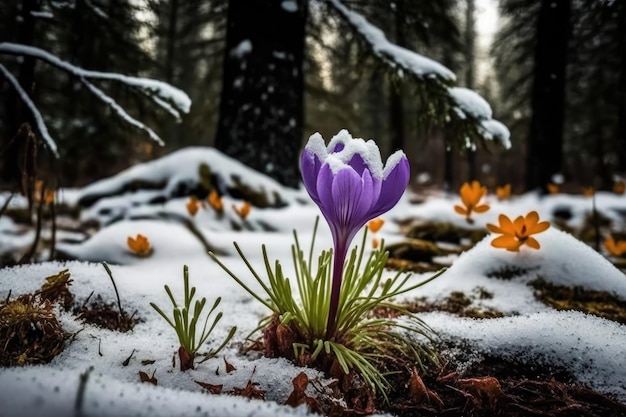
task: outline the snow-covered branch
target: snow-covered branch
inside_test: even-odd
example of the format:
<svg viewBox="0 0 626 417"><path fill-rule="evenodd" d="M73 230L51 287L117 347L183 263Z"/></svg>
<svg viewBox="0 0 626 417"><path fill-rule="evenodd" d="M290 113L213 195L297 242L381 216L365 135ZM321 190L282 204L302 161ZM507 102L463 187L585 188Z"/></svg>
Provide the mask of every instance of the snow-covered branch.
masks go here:
<svg viewBox="0 0 626 417"><path fill-rule="evenodd" d="M128 123L141 130L145 131L150 137L152 139L160 145L164 145L163 141L153 130L131 116L114 100L100 89L84 78L81 78L81 82L88 87L89 90L98 98L106 104L109 105L116 114Z"/></svg>
<svg viewBox="0 0 626 417"><path fill-rule="evenodd" d="M453 72L438 62L392 43L387 39L383 31L368 22L362 15L350 10L338 0L329 0L330 4L350 26L354 28L370 46L372 50L375 54L389 65L396 67L408 72L417 77L423 79L434 78L447 81L455 81L456 77Z"/></svg>
<svg viewBox="0 0 626 417"><path fill-rule="evenodd" d="M116 73L93 71L87 70L73 65L42 49L30 46L20 44L5 42L0 42L0 54L8 54L24 56L30 56L42 60L79 78L107 80L119 82L147 93L150 98L158 105L162 107L177 118L180 116L179 112L188 113L191 106L191 100L188 95L181 90L167 83L154 79L128 76ZM163 106L164 102L170 106Z"/></svg>
<svg viewBox="0 0 626 417"><path fill-rule="evenodd" d="M489 105L480 95L469 89L450 86L456 79L454 73L440 63L410 50L391 43L380 29L373 25L362 15L349 9L339 0L327 0L328 3L353 30L360 35L365 44L370 48L374 55L387 65L398 70L400 76L406 73L417 79L424 88L426 100L431 108L435 108L435 113L443 115L442 119L446 125L454 125L461 134L459 139L468 147L473 147L474 143L468 138L472 137L484 140L498 141L505 149L510 148L509 131L503 124L492 118L492 111Z"/></svg>
<svg viewBox="0 0 626 417"><path fill-rule="evenodd" d="M46 144L56 157L58 158L59 155L56 143L49 133L42 116L35 105L32 101L27 93L21 86L17 79L0 63L0 72L9 82L19 95L21 99L31 112L40 133Z"/></svg>

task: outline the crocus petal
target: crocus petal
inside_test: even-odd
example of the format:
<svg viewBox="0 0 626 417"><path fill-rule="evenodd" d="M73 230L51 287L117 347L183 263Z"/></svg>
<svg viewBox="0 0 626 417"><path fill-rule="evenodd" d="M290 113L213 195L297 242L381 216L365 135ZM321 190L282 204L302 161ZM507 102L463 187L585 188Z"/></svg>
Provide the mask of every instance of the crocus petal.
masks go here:
<svg viewBox="0 0 626 417"><path fill-rule="evenodd" d="M362 196L364 190L362 178L351 168L346 168L339 171L333 179L331 190L335 204L333 208L335 213L334 216L338 226L346 230L347 234L352 231L347 229L360 229L368 219L362 220L365 217L371 203L366 196Z"/></svg>
<svg viewBox="0 0 626 417"><path fill-rule="evenodd" d="M539 249L540 247L540 245L538 241L532 237L528 237L525 241L524 243L530 247L534 249Z"/></svg>
<svg viewBox="0 0 626 417"><path fill-rule="evenodd" d="M317 177L316 190L319 200L317 203L324 216L332 227L331 223L335 221L332 212L334 209L334 201L331 187L334 177L331 168L328 164L323 164Z"/></svg>
<svg viewBox="0 0 626 417"><path fill-rule="evenodd" d="M513 222L515 233L520 234L526 235L527 233L527 229L523 234L522 230L525 225L525 221L523 216L518 216Z"/></svg>
<svg viewBox="0 0 626 417"><path fill-rule="evenodd" d="M505 215L504 214L500 214L498 220L499 220L500 228L502 229L503 233L513 235L515 234L515 230L513 222Z"/></svg>
<svg viewBox="0 0 626 417"><path fill-rule="evenodd" d="M485 212L489 210L490 206L486 204L482 204L484 205L479 205L473 208L476 213L481 213Z"/></svg>
<svg viewBox="0 0 626 417"><path fill-rule="evenodd" d="M502 229L497 226L493 224L488 223L486 226L488 230L494 233L499 234L505 234L505 233ZM455 208L457 207L459 206L455 206Z"/></svg>
<svg viewBox="0 0 626 417"><path fill-rule="evenodd" d="M472 191L470 186L469 183L464 183L461 188L460 191L460 195L463 203L467 206L471 205L472 203Z"/></svg>
<svg viewBox="0 0 626 417"><path fill-rule="evenodd" d="M518 240L513 237L508 235L506 235L495 238L491 243L492 246L498 248L503 248L508 249L515 248L515 249L519 248L520 244Z"/></svg>
<svg viewBox="0 0 626 417"><path fill-rule="evenodd" d="M390 210L399 200L403 194L409 182L410 170L409 163L404 153L398 151L389 157L386 165L395 162L395 166L392 166L391 170L386 174L382 182L380 194L377 202L373 208L371 214L372 218L376 217ZM386 166L384 171L388 171L388 166ZM396 158L399 158L396 163Z"/></svg>
<svg viewBox="0 0 626 417"><path fill-rule="evenodd" d="M466 209L461 206L455 204L454 209L457 213L465 216L468 213Z"/></svg>
<svg viewBox="0 0 626 417"><path fill-rule="evenodd" d="M319 203L318 193L317 192L317 178L322 164L316 155L309 151L305 148L301 158L301 170L303 182L307 191L315 203Z"/></svg>
<svg viewBox="0 0 626 417"><path fill-rule="evenodd" d="M529 228L529 234L535 234L540 233L546 230L550 227L550 223L546 221L544 221L538 223L531 228Z"/></svg>
<svg viewBox="0 0 626 417"><path fill-rule="evenodd" d="M526 215L525 222L527 226L527 229L530 230L537 224L539 220L539 216L537 212L535 211L531 211Z"/></svg>

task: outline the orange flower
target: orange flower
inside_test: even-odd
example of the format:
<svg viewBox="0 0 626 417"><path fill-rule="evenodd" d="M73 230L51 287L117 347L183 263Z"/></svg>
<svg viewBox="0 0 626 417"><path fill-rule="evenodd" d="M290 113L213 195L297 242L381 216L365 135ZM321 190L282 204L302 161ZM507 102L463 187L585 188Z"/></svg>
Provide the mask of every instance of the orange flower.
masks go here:
<svg viewBox="0 0 626 417"><path fill-rule="evenodd" d="M148 256L151 252L152 248L149 241L145 236L141 234L137 234L135 238L129 236L127 240L127 244L130 250L134 252L137 256L144 257Z"/></svg>
<svg viewBox="0 0 626 417"><path fill-rule="evenodd" d="M210 193L208 197L208 201L212 208L218 212L220 213L223 212L223 203L221 198L215 189L213 189Z"/></svg>
<svg viewBox="0 0 626 417"><path fill-rule="evenodd" d="M33 199L36 202L40 202L41 198L42 189L44 184L44 180L38 180L34 182ZM43 190L44 195L43 196L43 202L48 205L53 203L55 199L56 190L47 188Z"/></svg>
<svg viewBox="0 0 626 417"><path fill-rule="evenodd" d="M249 214L251 209L251 205L248 201L244 201L244 202L241 207L242 208L237 208L233 203L232 208L239 217L243 220L245 220Z"/></svg>
<svg viewBox="0 0 626 417"><path fill-rule="evenodd" d="M372 239L372 245L373 249L377 249L380 245L380 241L375 235L382 227L384 224L384 220L379 217L376 218L372 220L370 220L367 224L368 229L374 234L374 235Z"/></svg>
<svg viewBox="0 0 626 417"><path fill-rule="evenodd" d="M624 193L626 190L626 184L622 181L616 181L614 184L613 188L613 192L620 195L624 194Z"/></svg>
<svg viewBox="0 0 626 417"><path fill-rule="evenodd" d="M488 230L494 233L504 235L494 239L490 244L497 248L503 248L512 251L518 251L521 246L525 244L534 249L539 249L540 245L538 241L531 236L542 232L549 228L550 224L548 221L539 222L539 216L536 211L532 211L525 216L519 216L513 221L503 214L499 215L499 225L487 224Z"/></svg>
<svg viewBox="0 0 626 417"><path fill-rule="evenodd" d="M510 197L511 191L511 186L510 184L506 184L505 186L499 187L496 188L496 194L498 199L500 200L504 200Z"/></svg>
<svg viewBox="0 0 626 417"><path fill-rule="evenodd" d="M622 256L626 251L626 241L617 240L617 243L611 235L604 241L604 245L609 254L613 256Z"/></svg>
<svg viewBox="0 0 626 417"><path fill-rule="evenodd" d="M582 191L582 194L586 197L593 197L595 191L594 187L584 187Z"/></svg>
<svg viewBox="0 0 626 417"><path fill-rule="evenodd" d="M379 231L383 225L384 224L384 220L379 217L369 221L367 225L369 229L372 233L375 233Z"/></svg>
<svg viewBox="0 0 626 417"><path fill-rule="evenodd" d="M200 204L196 196L192 195L189 199L186 204L186 207L188 212L191 216L195 216L199 209Z"/></svg>
<svg viewBox="0 0 626 417"><path fill-rule="evenodd" d="M551 183L550 182L547 186L548 192L551 194L558 194L560 190L559 187L559 185Z"/></svg>
<svg viewBox="0 0 626 417"><path fill-rule="evenodd" d="M454 208L457 213L466 216L467 223L474 223L471 218L472 212L481 213L485 212L490 209L488 204L479 204L481 199L488 193L486 187L480 185L479 181L473 181L471 184L467 182L461 187L460 192L461 200L465 207L459 205L455 205Z"/></svg>

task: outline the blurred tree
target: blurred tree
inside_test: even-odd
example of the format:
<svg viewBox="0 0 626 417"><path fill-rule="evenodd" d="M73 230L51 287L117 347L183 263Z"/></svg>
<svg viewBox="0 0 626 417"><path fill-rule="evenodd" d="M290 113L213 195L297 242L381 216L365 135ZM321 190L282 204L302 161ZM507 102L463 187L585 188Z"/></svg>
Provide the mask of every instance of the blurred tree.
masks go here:
<svg viewBox="0 0 626 417"><path fill-rule="evenodd" d="M21 150L25 144L23 138L17 135L21 125L26 122L34 125L32 114L20 98L17 91L6 84L4 97L5 97L4 109L6 113L3 124L2 169L2 180L13 184L20 180L20 170L19 163ZM6 40L27 44L32 44L34 40L37 20L36 14L41 8L41 0L22 0L18 2L3 2L0 6L0 24ZM27 93L33 95L35 86L35 59L31 57L26 57L20 62L16 62L18 82Z"/></svg>
<svg viewBox="0 0 626 417"><path fill-rule="evenodd" d="M297 163L301 137L303 82L301 74L304 54L304 29L311 4L329 14L339 17L350 33L355 34L361 45L396 77L410 79L416 87L414 98L421 110L414 119L423 127L434 124L451 125L457 142L487 139L508 141L508 130L499 124L497 129L491 129L496 123L482 123L490 119L490 113L461 101L467 98L463 91L452 91L450 87L454 81L454 75L438 63L389 42L383 33L360 14L353 11L337 0L329 0L323 3L300 0L271 0L255 3L252 11L249 4L244 13L241 0L231 0L229 4L227 38L224 63L224 78L216 146L226 153L288 185L298 186ZM421 13L407 13L409 5L414 6L415 2L403 2L404 13L398 13L398 18L409 16L416 21L420 20ZM366 10L389 9L389 2L367 4ZM356 1L350 5L359 10L360 4ZM342 37L351 35L340 31Z"/></svg>
<svg viewBox="0 0 626 417"><path fill-rule="evenodd" d="M563 131L565 112L565 91L568 41L570 37L570 0L553 0L551 1L542 1L537 20L536 44L534 54L533 86L531 100L532 115L527 145L526 170L526 189L543 188L551 181L552 176L562 170L563 138Z"/></svg>
<svg viewBox="0 0 626 417"><path fill-rule="evenodd" d="M225 55L223 63L223 82L220 106L220 115L215 143L217 148L250 166L273 177L286 185L297 187L299 183L298 156L302 135L304 78L303 71L305 44L305 30L309 3L305 0L271 0L261 1L229 0Z"/></svg>
<svg viewBox="0 0 626 417"><path fill-rule="evenodd" d="M532 147L542 160L534 159L534 168L526 166L527 181L530 175L539 176L541 180L533 180L534 187L541 187L551 180L551 173L562 172L566 179L598 187L610 188L621 159L619 125L620 76L623 67L620 49L620 39L624 38L624 31L619 28L619 18L624 2L584 1L571 3L569 22L570 32L567 44L567 69L565 73L565 86L558 87L553 77L535 82L535 88L540 86L564 89L567 99L564 104L561 144L554 143L555 134L548 135L545 142L535 141ZM537 58L534 53L538 48L538 33L541 2L529 0L504 0L500 3L505 22L498 34L493 50L500 83L502 87L501 93L509 116L506 120L515 137L529 136L532 114L531 101L533 82L536 78L534 62ZM557 124L560 117L558 108L553 101L551 105L536 110L534 133L538 131L538 123L543 116L546 123ZM547 32L558 30L557 21L550 21L544 25L550 27ZM548 47L545 53L557 58L556 50ZM530 161L530 141L527 150L527 166ZM550 95L550 100L555 100L556 95ZM556 157L557 152L562 154L561 158Z"/></svg>
<svg viewBox="0 0 626 417"><path fill-rule="evenodd" d="M133 117L130 113L146 115L143 101L147 97L165 111L177 115L188 110L189 100L181 91L151 79L131 76L146 73L152 62L145 47L145 40L142 36L143 24L136 16L143 10L134 3L123 0L69 0L41 1L23 0L17 4L0 6L0 27L8 29L0 41L0 71L8 99L3 103L3 170L8 181L21 174L15 164L15 150L10 147L17 142L11 142L21 122L28 121L51 153L60 157L53 170L61 177L63 185L75 186L98 177L115 172L131 163L137 153L131 144L139 131L158 142L162 141L154 131ZM123 71L124 76L113 71Z"/></svg>
<svg viewBox="0 0 626 417"><path fill-rule="evenodd" d="M150 31L154 44L155 67L150 73L155 77L177 86L189 94L194 104L189 114L183 116L183 123L175 123L170 120L158 120L159 124L165 133L166 150L179 148L205 141L214 135L217 122L218 100L213 99L219 95L221 86L221 69L225 35L227 0L148 0L148 9L154 16L154 21L150 25Z"/></svg>

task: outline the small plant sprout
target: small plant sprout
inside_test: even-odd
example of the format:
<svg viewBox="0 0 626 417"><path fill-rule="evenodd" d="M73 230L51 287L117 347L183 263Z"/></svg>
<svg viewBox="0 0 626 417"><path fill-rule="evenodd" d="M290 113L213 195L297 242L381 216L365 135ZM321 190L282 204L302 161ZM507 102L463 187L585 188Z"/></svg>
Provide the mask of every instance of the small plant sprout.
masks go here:
<svg viewBox="0 0 626 417"><path fill-rule="evenodd" d="M129 249L137 256L141 257L145 257L149 256L152 252L152 248L150 243L147 237L141 234L137 234L136 237L129 236L127 240L127 244Z"/></svg>
<svg viewBox="0 0 626 417"><path fill-rule="evenodd" d="M468 182L464 183L460 189L460 195L463 206L457 205L454 206L454 210L459 214L465 216L467 222L471 224L475 222L472 218L472 213L483 213L489 210L489 205L480 203L482 198L487 195L487 189L477 181L473 181L470 183Z"/></svg>
<svg viewBox="0 0 626 417"><path fill-rule="evenodd" d="M511 194L511 186L510 184L506 184L506 185L499 187L496 188L496 195L499 201L500 200L505 200L509 198Z"/></svg>
<svg viewBox="0 0 626 417"><path fill-rule="evenodd" d="M178 352L180 361L180 370L194 369L194 360L200 348L207 340L223 315L222 311L217 313L210 327L208 327L210 317L221 302L221 297L218 297L206 315L202 331L198 334L198 327L201 323L201 316L207 301L205 297L199 300L193 301L197 289L189 286L188 268L185 264L183 272L184 288L184 299L182 307L177 303L168 285L163 286L173 305L173 318L168 317L154 302L149 303L167 322L176 332L180 345ZM234 335L237 327L232 327L223 342L216 348L203 355L202 362L216 356L226 345Z"/></svg>
<svg viewBox="0 0 626 417"><path fill-rule="evenodd" d="M428 326L404 307L394 304L391 300L428 282L443 272L423 281L412 282L410 274L398 272L390 278L382 279L389 254L382 245L367 256L364 249L367 235L367 223L392 208L403 194L409 179L409 164L403 152L393 153L384 167L377 146L372 140L354 139L343 129L326 145L319 133L311 136L300 159L304 185L313 201L318 205L330 228L334 246L331 250L323 250L315 260L313 253L318 221L314 227L311 244L307 252L301 247L295 229L292 250L294 278L286 277L280 261L271 262L264 245L262 251L269 285L260 277L235 242L236 250L264 292L266 297L249 287L213 254L212 258L246 291L270 310L271 314L260 322L266 356L279 356L288 358L303 366L315 366L347 383L355 383L350 378L362 378L371 388L384 396L389 385L382 370L406 360L421 365L436 358L431 350L412 341L408 334L424 335L424 342L434 337ZM353 239L360 230L364 230L360 246L349 250ZM375 311L395 312L404 317L396 321L388 315L378 316Z"/></svg>
<svg viewBox="0 0 626 417"><path fill-rule="evenodd" d="M520 248L524 244L534 249L539 249L540 245L538 241L531 236L542 232L548 229L551 224L547 221L539 222L539 214L535 211L531 211L525 216L518 216L513 222L510 218L503 214L499 215L499 225L487 224L488 230L494 233L503 235L494 239L491 243L492 247L507 249L505 250L517 252Z"/></svg>
<svg viewBox="0 0 626 417"><path fill-rule="evenodd" d="M237 207L234 203L232 206L233 211L243 220L245 220L249 214L251 209L251 205L249 201L244 201L241 207Z"/></svg>

